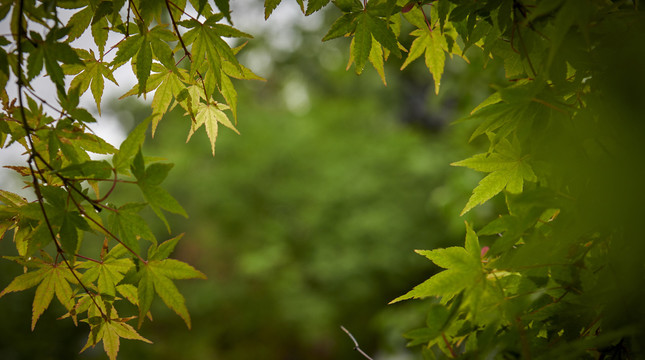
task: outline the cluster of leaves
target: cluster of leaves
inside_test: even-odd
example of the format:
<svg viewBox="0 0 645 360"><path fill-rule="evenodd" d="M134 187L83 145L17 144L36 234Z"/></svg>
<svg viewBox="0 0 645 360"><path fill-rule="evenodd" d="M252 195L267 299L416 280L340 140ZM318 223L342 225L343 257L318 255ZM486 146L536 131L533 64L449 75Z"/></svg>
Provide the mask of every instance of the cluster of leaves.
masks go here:
<svg viewBox="0 0 645 360"><path fill-rule="evenodd" d="M623 288L607 292L608 283L626 281L636 287L642 280L642 266L635 266L624 272L612 270L620 261L637 264L621 248L631 233L627 218L612 223L588 221L585 217L597 219L599 215L586 208L599 191L609 192L620 183L594 181L603 174L598 168L610 158L623 156L624 150L619 144L630 127L608 126L610 119L600 114L597 97L603 93L606 64L602 63L604 47L611 34L636 30L642 21L633 5L599 2L533 1L439 1L426 6L422 2L392 1L334 1L343 13L325 37L352 36L352 59L359 73L368 58L380 73L383 69L372 52L375 45L394 53L399 45L391 40L401 29L399 11L415 28L409 34L415 37L402 67L424 54L438 91L446 53L464 56L465 49L478 46L486 57L503 60L508 85L499 89L475 109L469 119L480 122L470 140L486 135L489 145L488 151L452 164L487 173L474 190L462 214L500 194L504 194L508 211L475 232L467 223L466 246L419 252L444 270L395 300L434 297L438 300L430 309L426 327L407 333L412 345L422 345L426 358L463 357L601 357L629 354L637 350L635 337L642 331L638 324L613 308L618 297L632 299L637 292ZM635 210L618 201L624 213ZM606 171L623 171L621 167L611 166ZM630 310L640 314L642 307L636 305ZM490 246L480 247L479 236ZM641 194L634 186L632 196Z"/></svg>
<svg viewBox="0 0 645 360"><path fill-rule="evenodd" d="M137 317L139 328L150 311L155 294L190 327L191 323L184 299L172 280L206 277L203 273L183 262L169 258L181 236L159 243L140 213L147 208L152 210L171 231L165 212L188 216L180 204L160 185L174 165L158 159L143 157L141 150L149 126L154 131L164 114L178 106L184 109L192 124L188 138L203 124L210 139L213 154L219 123L236 131L229 117L236 117L237 95L231 79L261 79L237 61L236 55L240 48L231 48L223 37L251 37L222 21L230 18L228 2L218 1L221 11L217 12L205 1L93 1L77 0L54 2L19 1L3 2L0 8L1 18L10 21L11 34L0 36L0 77L3 110L0 125L0 147L16 144L23 146L28 165L10 167L24 177L26 186L36 195L33 202L6 190L0 190L0 238L12 233L18 256L4 257L23 266L25 271L3 289L1 295L36 287L33 305L32 330L55 296L68 312L61 317L89 324L90 332L86 348L101 343L111 359L116 359L120 338L148 341L129 324ZM152 101L153 114L138 125L117 150L89 128L97 121L89 111L79 106L79 97L90 89L99 113L105 80L116 83L114 72L128 63L136 75L137 85L123 96L146 94L155 91ZM116 203L113 196L126 186L138 186L144 201ZM42 97L43 67L58 97L56 105ZM85 48L75 48L76 40L86 32L91 34L94 44ZM125 316L119 313L128 309L127 302L137 307L139 312ZM8 94L6 84L17 82L17 94ZM109 39L119 40L114 46L107 46ZM64 12L71 15L67 20L58 15Z"/></svg>
<svg viewBox="0 0 645 360"><path fill-rule="evenodd" d="M487 60L502 61L508 81L477 107L466 120L479 122L470 140L486 136L489 145L486 151L451 165L467 167L487 174L475 188L461 215L503 193L507 211L477 231L467 223L466 246L419 252L444 270L392 302L415 298L435 298L427 317L427 326L407 333L411 345L421 345L426 358L484 357L491 358L617 357L638 354L642 325L628 313L643 314L643 307L639 304L642 263L628 248L643 248L628 242L639 233L631 222L639 211L637 199L642 199L642 189L628 180L616 181L615 177L634 177L642 174L618 159L642 155L643 148L632 135L637 114L623 109L625 118L617 122L615 106L639 106L631 91L641 92L636 82L624 74L641 72L634 63L616 75L636 87L620 90L620 81L611 79L613 53L640 56L614 44L644 28L637 3L593 1L443 0L432 1L384 0L380 1L334 0L333 5L342 12L322 40L351 37L350 62L359 75L369 60L385 82L383 62L392 54L405 57L402 68L423 55L438 93L446 56L456 55L466 60L466 49L479 49ZM329 0L300 3L307 15L328 4ZM406 50L398 40L404 29L411 28L412 46ZM267 16L280 1L265 1ZM614 93L619 90L629 98L627 102ZM612 104L611 96L621 99Z"/></svg>

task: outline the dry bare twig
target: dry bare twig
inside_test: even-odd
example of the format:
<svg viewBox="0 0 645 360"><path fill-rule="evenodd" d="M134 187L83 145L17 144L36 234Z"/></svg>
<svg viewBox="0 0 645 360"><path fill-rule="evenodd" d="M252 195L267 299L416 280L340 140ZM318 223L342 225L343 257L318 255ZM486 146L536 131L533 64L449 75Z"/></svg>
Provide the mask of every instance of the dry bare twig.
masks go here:
<svg viewBox="0 0 645 360"><path fill-rule="evenodd" d="M354 337L344 326L340 326L341 329L350 337L354 344L354 350L358 351L361 355L363 355L366 359L373 360L370 356L368 356L362 349L361 350L357 341Z"/></svg>

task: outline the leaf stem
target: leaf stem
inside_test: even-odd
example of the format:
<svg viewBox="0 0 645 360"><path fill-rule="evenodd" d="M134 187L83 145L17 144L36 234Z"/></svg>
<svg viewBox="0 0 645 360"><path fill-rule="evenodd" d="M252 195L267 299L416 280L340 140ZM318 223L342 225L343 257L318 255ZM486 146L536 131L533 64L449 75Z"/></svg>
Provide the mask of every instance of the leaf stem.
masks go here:
<svg viewBox="0 0 645 360"><path fill-rule="evenodd" d="M112 170L114 174L114 177L111 188L110 188L104 196L99 199L95 200L98 202L102 202L108 198L114 190L116 186L117 182L117 172L115 168L112 169Z"/></svg>
<svg viewBox="0 0 645 360"><path fill-rule="evenodd" d="M129 7L131 6L132 9L136 17L142 22L144 22L144 21L139 12L136 6L133 2L132 0L129 0Z"/></svg>
<svg viewBox="0 0 645 360"><path fill-rule="evenodd" d="M419 8L424 16L424 19L429 31L432 32L432 28L431 21L425 12L422 5L420 3L418 4Z"/></svg>
<svg viewBox="0 0 645 360"><path fill-rule="evenodd" d="M450 352L450 353L453 358L457 358L457 355L453 348L447 339L446 335L445 337L445 332L442 332L442 339L443 339L445 344Z"/></svg>
<svg viewBox="0 0 645 360"><path fill-rule="evenodd" d="M173 26L175 32L185 53L192 65L193 61L192 56L185 43L180 33L175 19L170 8L171 1L165 0L166 7ZM208 99L209 95L205 86L205 82L203 77L198 69L196 72L200 78L202 86L204 91L204 94Z"/></svg>
<svg viewBox="0 0 645 360"><path fill-rule="evenodd" d="M100 264L101 264L104 262L94 259L78 254L74 254L75 256L83 259L86 260Z"/></svg>
<svg viewBox="0 0 645 360"><path fill-rule="evenodd" d="M532 73L535 78L537 77L537 74L530 58L530 55L528 54L524 40L516 18L515 11L515 7L513 10L514 29L517 28L517 32L521 47L522 47L523 53L526 58ZM511 45L512 47L513 43L511 40Z"/></svg>
<svg viewBox="0 0 645 360"><path fill-rule="evenodd" d="M180 7L174 3L170 1L166 1L168 2L174 7L179 10L180 10L183 15L185 15L193 20L196 20L197 22L197 18L196 18L191 15L187 13Z"/></svg>

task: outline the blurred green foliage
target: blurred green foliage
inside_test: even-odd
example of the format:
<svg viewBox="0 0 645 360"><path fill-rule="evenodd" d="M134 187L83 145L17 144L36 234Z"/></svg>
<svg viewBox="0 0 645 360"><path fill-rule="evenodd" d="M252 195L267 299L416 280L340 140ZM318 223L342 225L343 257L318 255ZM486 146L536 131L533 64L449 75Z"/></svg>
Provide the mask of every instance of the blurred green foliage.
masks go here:
<svg viewBox="0 0 645 360"><path fill-rule="evenodd" d="M124 345L123 355L135 350L137 358L210 358L239 359L323 359L356 358L352 343L339 328L341 324L353 329L363 348L372 352L401 352L404 344L400 332L417 322L412 312L428 304L384 305L414 283L436 271L412 250L447 246L463 240L463 220L456 217L477 177L447 166L467 150L453 145L451 133L466 127L446 127L430 130L403 124L397 106L396 87L383 88L376 77L357 79L353 74L340 71L326 78L326 84L315 84L295 77L310 95L307 109L292 112L285 106L280 91L267 91L272 84L258 84L239 110L241 137L225 129L219 136L216 158L210 156L205 135L184 145L181 135L189 125L178 113L163 122L147 152L162 155L177 164L165 184L191 214L189 219L174 218L175 230L187 233L177 255L209 275L208 282L194 282L184 289L194 321L192 332L171 332L179 323L175 317L156 318L151 328L144 330L157 345L151 348ZM440 118L452 110L435 107L433 115ZM334 89L332 96L324 96L326 89ZM472 217L486 216L486 208Z"/></svg>

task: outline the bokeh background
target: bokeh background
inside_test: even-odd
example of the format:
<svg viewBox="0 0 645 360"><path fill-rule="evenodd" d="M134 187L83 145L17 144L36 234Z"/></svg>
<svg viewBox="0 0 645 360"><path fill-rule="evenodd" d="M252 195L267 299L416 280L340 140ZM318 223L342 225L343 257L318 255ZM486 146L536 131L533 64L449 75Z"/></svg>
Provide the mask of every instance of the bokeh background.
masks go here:
<svg viewBox="0 0 645 360"><path fill-rule="evenodd" d="M439 95L435 95L431 76L423 63L414 63L400 72L401 59L393 59L386 65L387 87L371 67L360 78L346 68L349 39L320 42L337 13L327 10L306 19L293 4L282 4L268 23L263 20L262 1L233 1L235 26L256 36L244 49L240 60L268 81L239 83L238 135L222 127L213 158L203 129L185 144L190 122L179 112L172 112L162 121L153 139L147 139L143 154L162 157L176 164L164 185L188 211L190 218L171 217L172 234L151 214L145 214L159 240L186 233L173 256L190 263L208 275L208 280L178 282L192 317L192 331L157 299L153 306L154 321L145 323L140 332L155 345L123 340L119 355L121 359L360 359L350 338L339 329L342 324L352 332L364 350L376 359L419 358L415 351L406 349L402 333L423 323L427 300L386 304L439 270L412 251L461 244L465 233L463 220L481 223L493 214L491 204L478 208L465 218L458 215L480 177L473 172L448 165L473 153L481 144L466 142L474 124L452 122L463 117L491 92L491 86L503 76L497 63L490 61L485 68L477 52L469 53L470 65L460 59L448 61ZM101 348L78 353L86 341L88 327L57 318L65 312L55 300L31 333L29 328L34 289L0 298L0 359L107 359ZM126 132L151 113L144 99L117 100L107 89L102 122L114 122L104 135L121 142ZM0 286L5 287L22 269L7 260L0 260ZM3 255L15 250L9 236L0 242ZM117 195L124 199L140 196L135 188Z"/></svg>

